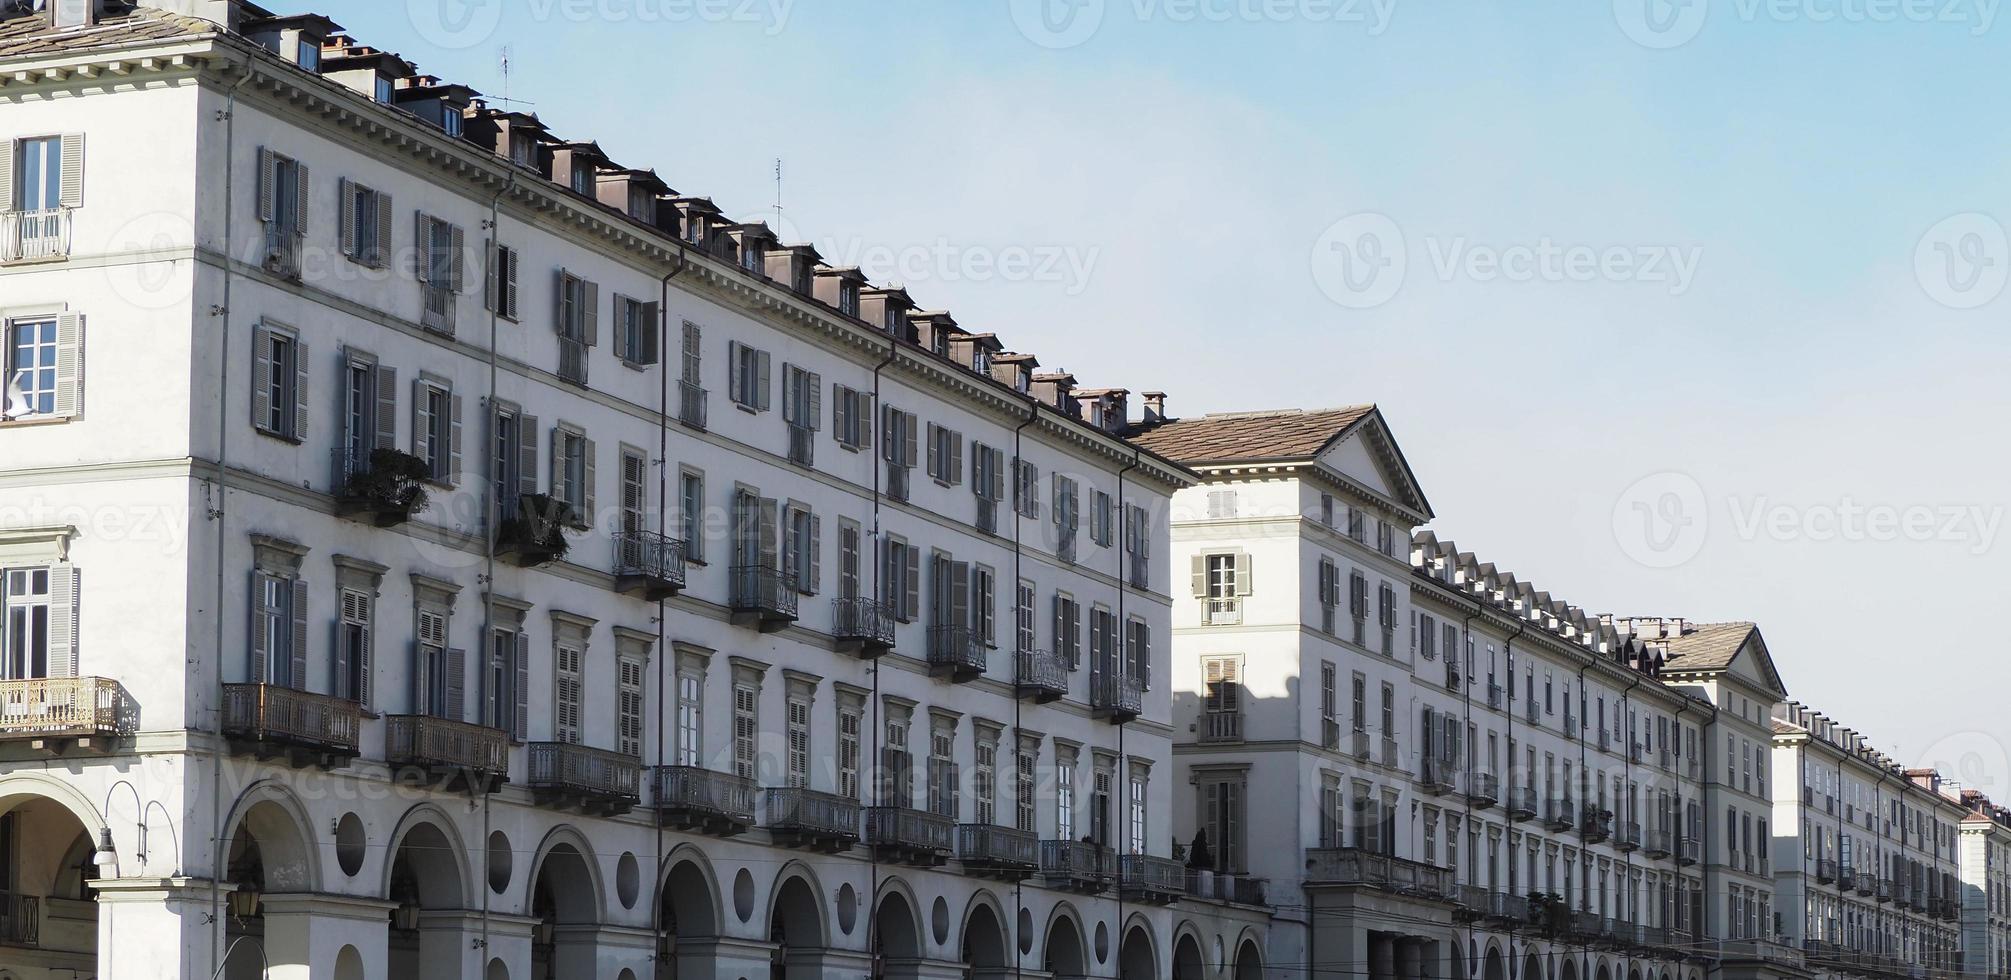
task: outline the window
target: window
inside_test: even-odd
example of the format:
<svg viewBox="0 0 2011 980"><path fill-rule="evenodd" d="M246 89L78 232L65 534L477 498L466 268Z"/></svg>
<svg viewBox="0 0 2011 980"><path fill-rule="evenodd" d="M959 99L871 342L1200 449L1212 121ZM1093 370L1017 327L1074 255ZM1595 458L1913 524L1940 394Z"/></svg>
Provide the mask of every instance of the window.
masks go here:
<svg viewBox="0 0 2011 980"><path fill-rule="evenodd" d="M298 556L286 560L263 563L253 574L253 603L250 672L252 683L291 688L305 688L306 620L306 590L297 576Z"/></svg>
<svg viewBox="0 0 2011 980"><path fill-rule="evenodd" d="M1240 677L1241 657L1229 655L1203 657L1202 670L1204 682L1204 711L1212 714L1231 715L1240 713Z"/></svg>
<svg viewBox="0 0 2011 980"><path fill-rule="evenodd" d="M635 757L641 756L644 725L644 685L642 659L624 656L618 659L617 718L617 750L623 754Z"/></svg>
<svg viewBox="0 0 2011 980"><path fill-rule="evenodd" d="M552 459L551 490L553 495L572 509L574 526L592 526L594 522L595 443L577 429L562 425L552 429L551 444Z"/></svg>
<svg viewBox="0 0 2011 980"><path fill-rule="evenodd" d="M6 377L0 388L19 388L19 401L10 397L0 408L6 419L32 416L74 415L77 403L81 316L65 315L19 319L6 324Z"/></svg>
<svg viewBox="0 0 2011 980"><path fill-rule="evenodd" d="M1366 645L1367 591L1367 581L1360 571L1351 571L1349 580L1350 584L1350 610L1352 622L1352 641L1358 645Z"/></svg>
<svg viewBox="0 0 2011 980"><path fill-rule="evenodd" d="M1317 581L1318 597L1321 614L1321 631L1329 635L1335 635L1337 628L1337 619L1340 588L1338 566L1330 559L1322 557L1318 563Z"/></svg>
<svg viewBox="0 0 2011 980"><path fill-rule="evenodd" d="M1021 517L1038 518L1040 509L1038 469L1035 465L1023 459L1014 459L1014 509Z"/></svg>
<svg viewBox="0 0 2011 980"><path fill-rule="evenodd" d="M515 249L492 241L488 248L488 260L485 275L485 305L503 319L515 321L519 318L518 282L520 258Z"/></svg>
<svg viewBox="0 0 2011 980"><path fill-rule="evenodd" d="M372 655L373 592L355 588L342 588L339 593L340 617L337 626L334 693L336 697L366 705L370 703L370 667Z"/></svg>
<svg viewBox="0 0 2011 980"><path fill-rule="evenodd" d="M1141 589L1150 588L1151 550L1152 531L1147 510L1142 506L1133 505L1125 509L1125 549L1128 567L1128 581L1132 587Z"/></svg>
<svg viewBox="0 0 2011 980"><path fill-rule="evenodd" d="M789 433L788 457L791 462L805 466L813 465L815 441L813 434L821 428L821 376L794 365L785 365L784 417Z"/></svg>
<svg viewBox="0 0 2011 980"><path fill-rule="evenodd" d="M254 330L254 360L252 372L253 424L259 432L298 443L306 437L308 417L306 345L290 330L262 322Z"/></svg>
<svg viewBox="0 0 2011 980"><path fill-rule="evenodd" d="M686 560L702 563L704 559L704 538L703 534L704 506L703 474L693 471L686 470L679 473L679 521L680 535L684 540Z"/></svg>
<svg viewBox="0 0 2011 980"><path fill-rule="evenodd" d="M11 146L0 146L0 152L10 153L13 172L12 200L0 200L0 209L29 213L44 213L81 206L83 136L78 134L17 139ZM21 257L32 257L24 251Z"/></svg>
<svg viewBox="0 0 2011 980"><path fill-rule="evenodd" d="M414 401L413 454L424 462L434 482L451 485L459 479L461 447L461 398L453 394L445 381L423 378L415 382Z"/></svg>
<svg viewBox="0 0 2011 980"><path fill-rule="evenodd" d="M889 499L904 501L909 499L910 472L915 465L918 452L918 420L916 415L886 405L882 410L882 456L887 465L887 479L886 494Z"/></svg>
<svg viewBox="0 0 2011 980"><path fill-rule="evenodd" d="M995 802L996 735L988 735L981 730L975 733L974 754L974 771L972 785L974 798L975 822L982 825L989 825L995 822Z"/></svg>
<svg viewBox="0 0 2011 980"><path fill-rule="evenodd" d="M4 589L5 619L0 628L0 679L13 680L75 675L76 576L72 566L57 564L48 566L6 569L0 580L0 589Z"/></svg>
<svg viewBox="0 0 2011 980"><path fill-rule="evenodd" d="M1330 528L1334 526L1334 500L1331 494L1322 492L1319 497L1319 517L1320 523Z"/></svg>
<svg viewBox="0 0 2011 980"><path fill-rule="evenodd" d="M1061 561L1073 561L1075 557L1075 548L1079 517L1077 484L1074 480L1060 474L1054 474L1052 518L1055 529L1055 554Z"/></svg>
<svg viewBox="0 0 2011 980"><path fill-rule="evenodd" d="M1057 592L1054 601L1054 622L1055 652L1058 658L1068 670L1079 669L1081 657L1081 606L1071 597Z"/></svg>
<svg viewBox="0 0 2011 980"><path fill-rule="evenodd" d="M526 422L533 422L511 407L499 404L493 421L493 471L495 485L493 491L499 512L505 515L513 513L519 493L536 493L536 432L527 430Z"/></svg>
<svg viewBox="0 0 2011 980"><path fill-rule="evenodd" d="M1144 690L1150 690L1152 655L1151 650L1150 625L1144 619L1132 618L1126 623L1125 672Z"/></svg>
<svg viewBox="0 0 2011 980"><path fill-rule="evenodd" d="M963 435L931 421L928 425L928 443L926 463L926 471L931 478L945 486L961 485L963 478Z"/></svg>
<svg viewBox="0 0 2011 980"><path fill-rule="evenodd" d="M903 539L889 535L882 552L883 560L882 574L880 580L881 600L883 607L891 612L897 620L904 623L913 621L919 614L920 584L920 560L919 551Z"/></svg>
<svg viewBox="0 0 2011 980"><path fill-rule="evenodd" d="M729 343L729 399L737 406L749 412L765 412L771 408L770 379L770 357L769 352L747 346L735 341Z"/></svg>
<svg viewBox="0 0 2011 980"><path fill-rule="evenodd" d="M999 531L998 506L1004 495L1004 456L1002 451L982 444L974 444L972 456L972 489L978 500L977 526L980 531L990 535Z"/></svg>
<svg viewBox="0 0 2011 980"><path fill-rule="evenodd" d="M838 717L838 794L846 799L857 800L859 796L858 780L861 726L862 715L857 707L841 706Z"/></svg>
<svg viewBox="0 0 2011 980"><path fill-rule="evenodd" d="M1351 506L1348 510L1347 531L1348 537L1359 543L1366 543L1365 516L1364 512Z"/></svg>
<svg viewBox="0 0 2011 980"><path fill-rule="evenodd" d="M1250 556L1232 552L1195 555L1193 571L1193 593L1202 601L1202 619L1205 624L1220 625L1241 623L1241 599L1251 594Z"/></svg>
<svg viewBox="0 0 2011 980"><path fill-rule="evenodd" d="M1090 513L1090 536L1093 544L1099 547L1107 548L1113 543L1114 501L1112 495L1102 491L1093 489L1091 494L1092 502ZM1127 553L1130 549L1131 541L1127 537Z"/></svg>
<svg viewBox="0 0 2011 980"><path fill-rule="evenodd" d="M995 573L991 568L975 564L971 569L971 618L970 625L975 639L989 648L996 648L995 583Z"/></svg>
<svg viewBox="0 0 2011 980"><path fill-rule="evenodd" d="M1021 580L1016 587L1014 615L1015 621L1015 650L1023 652L1033 652L1037 647L1034 605L1035 601L1035 588L1032 580Z"/></svg>
<svg viewBox="0 0 2011 980"><path fill-rule="evenodd" d="M344 361L343 414L340 447L344 455L345 473L352 474L368 471L373 449L395 449L396 399L396 369L378 364L374 357L355 350L348 350Z"/></svg>
<svg viewBox="0 0 2011 980"><path fill-rule="evenodd" d="M623 447L620 457L621 500L620 505L620 530L626 533L642 532L645 528L648 494L646 481L648 466L645 455L640 451Z"/></svg>
<svg viewBox="0 0 2011 980"><path fill-rule="evenodd" d="M296 279L300 276L304 237L307 231L310 195L309 188L310 167L262 147L259 151L258 196L259 218L266 228L264 269L276 275Z"/></svg>
<svg viewBox="0 0 2011 980"><path fill-rule="evenodd" d="M676 680L677 686L676 720L677 724L676 759L679 766L694 767L703 765L702 742L703 720L703 674L696 669L686 666L679 669Z"/></svg>
<svg viewBox="0 0 2011 980"><path fill-rule="evenodd" d="M1339 726L1337 714L1337 677L1335 664L1330 661L1323 661L1320 666L1320 705L1322 724L1322 744L1329 749L1338 748L1339 740Z"/></svg>
<svg viewBox="0 0 2011 980"><path fill-rule="evenodd" d="M659 359L658 304L618 295L614 299L614 312L618 333L618 357L631 366L655 365Z"/></svg>
<svg viewBox="0 0 2011 980"><path fill-rule="evenodd" d="M588 349L597 345L598 285L573 275L562 268L557 271L555 329L560 341L559 377L567 382L584 386L588 379Z"/></svg>
<svg viewBox="0 0 2011 980"><path fill-rule="evenodd" d="M436 593L421 593L415 614L414 713L463 722L462 692L464 683L465 653L446 646L449 630L449 597Z"/></svg>
<svg viewBox="0 0 2011 980"><path fill-rule="evenodd" d="M529 639L522 627L520 612L498 606L498 613L506 622L490 629L490 645L482 668L481 687L483 698L481 724L510 733L513 739L520 741L527 737L529 668Z"/></svg>
<svg viewBox="0 0 2011 980"><path fill-rule="evenodd" d="M1090 801L1090 838L1099 845L1112 846L1112 829L1113 775L1103 762L1098 762L1092 774L1092 791Z"/></svg>
<svg viewBox="0 0 2011 980"><path fill-rule="evenodd" d="M1361 673L1352 674L1351 689L1352 729L1356 733L1367 731L1366 711L1366 679ZM1490 768L1492 764L1492 757L1490 753Z"/></svg>
<svg viewBox="0 0 2011 980"><path fill-rule="evenodd" d="M1074 817L1075 791L1075 762L1072 755L1056 763L1056 818L1057 840L1076 841Z"/></svg>
<svg viewBox="0 0 2011 980"><path fill-rule="evenodd" d="M751 683L738 682L734 685L733 748L734 773L744 779L756 779L758 729L757 725L758 691Z"/></svg>
<svg viewBox="0 0 2011 980"><path fill-rule="evenodd" d="M384 268L388 263L391 253L392 200L390 195L344 178L340 182L338 201L340 230L340 246L342 253L356 263L371 268Z"/></svg>
<svg viewBox="0 0 2011 980"><path fill-rule="evenodd" d="M554 722L555 741L577 745L581 740L583 693L583 655L578 645L570 642L560 642L554 650L555 675L554 680L555 707Z"/></svg>
<svg viewBox="0 0 2011 980"><path fill-rule="evenodd" d="M872 439L871 393L840 385L834 385L834 438L845 448L856 451L870 447Z"/></svg>
<svg viewBox="0 0 2011 980"><path fill-rule="evenodd" d="M1207 841L1211 846L1212 870L1229 873L1242 871L1244 861L1244 786L1239 777L1204 777L1200 787L1201 818L1200 825Z"/></svg>
<svg viewBox="0 0 2011 980"><path fill-rule="evenodd" d="M783 537L782 571L787 581L799 592L807 595L816 593L820 587L821 571L821 520L810 510L799 505L790 505L785 511L782 531Z"/></svg>
<svg viewBox="0 0 2011 980"><path fill-rule="evenodd" d="M415 246L419 253L413 267L423 290L422 326L451 335L454 331L455 315L455 297L463 287L463 233L459 227L422 212L417 215Z"/></svg>
<svg viewBox="0 0 2011 980"><path fill-rule="evenodd" d="M786 780L789 787L805 787L809 786L810 748L810 704L807 698L792 696L787 703L787 749Z"/></svg>
<svg viewBox="0 0 2011 980"><path fill-rule="evenodd" d="M1381 637L1381 652L1386 656L1395 656L1394 637L1397 622L1396 597L1394 589L1388 582L1379 584L1378 597L1378 619Z"/></svg>
<svg viewBox="0 0 2011 980"><path fill-rule="evenodd" d="M1035 770L1037 747L1031 749L1022 742L1020 750L1015 757L1015 828L1028 833L1036 833L1035 788Z"/></svg>
<svg viewBox="0 0 2011 980"><path fill-rule="evenodd" d="M955 819L960 811L958 767L954 759L954 729L938 725L932 730L928 763L929 770L928 807L931 812L939 816Z"/></svg>

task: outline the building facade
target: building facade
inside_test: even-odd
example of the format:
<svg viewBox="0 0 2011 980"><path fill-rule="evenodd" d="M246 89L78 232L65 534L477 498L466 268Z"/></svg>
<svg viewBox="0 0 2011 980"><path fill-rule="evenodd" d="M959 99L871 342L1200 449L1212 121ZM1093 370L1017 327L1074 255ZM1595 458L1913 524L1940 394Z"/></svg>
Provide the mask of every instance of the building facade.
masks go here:
<svg viewBox="0 0 2011 980"><path fill-rule="evenodd" d="M343 34L330 20L220 0L180 1L1 14L1 311L16 388L0 431L10 464L0 489L5 661L0 678L0 975L383 977L1259 977L1269 913L1261 890L1199 890L1174 858L1175 812L1166 503L1192 475L1121 438L1126 393L1088 390L911 299L633 168Z"/></svg>
<svg viewBox="0 0 2011 980"><path fill-rule="evenodd" d="M1996 976L2011 975L2011 812L1977 790L1963 790L1960 797L1971 812L1961 822L1959 834L1962 969L1968 974Z"/></svg>

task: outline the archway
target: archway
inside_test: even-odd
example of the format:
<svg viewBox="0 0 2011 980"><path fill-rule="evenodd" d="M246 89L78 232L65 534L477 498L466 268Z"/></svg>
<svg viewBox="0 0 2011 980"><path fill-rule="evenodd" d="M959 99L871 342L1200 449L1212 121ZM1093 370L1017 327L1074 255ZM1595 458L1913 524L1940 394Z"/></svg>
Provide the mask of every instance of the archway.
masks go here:
<svg viewBox="0 0 2011 980"><path fill-rule="evenodd" d="M1262 980L1263 972L1262 954L1256 942L1246 938L1240 946L1236 955L1234 970L1235 980Z"/></svg>
<svg viewBox="0 0 2011 980"><path fill-rule="evenodd" d="M1545 976L1542 961L1532 945L1527 950L1519 980L1544 980Z"/></svg>
<svg viewBox="0 0 2011 980"><path fill-rule="evenodd" d="M360 952L352 945L345 945L338 953L335 961L334 976L335 980L365 980L365 969Z"/></svg>
<svg viewBox="0 0 2011 980"><path fill-rule="evenodd" d="M1158 980L1157 952L1149 929L1135 925L1127 930L1119 949L1119 980Z"/></svg>
<svg viewBox="0 0 2011 980"><path fill-rule="evenodd" d="M1056 916L1050 923L1044 949L1043 968L1057 980L1088 976L1088 955L1081 930L1071 916L1062 914Z"/></svg>
<svg viewBox="0 0 2011 980"><path fill-rule="evenodd" d="M415 979L463 975L475 965L465 962L474 937L467 935L467 918L461 911L470 907L461 848L455 838L429 815L415 819L404 832L396 837L385 896L397 906L392 911L388 948L390 977Z"/></svg>
<svg viewBox="0 0 2011 980"><path fill-rule="evenodd" d="M708 965L704 961L711 953L709 941L721 935L721 909L714 877L704 859L696 850L687 847L673 853L659 891L658 905L661 945L657 959L658 980L669 980L680 975L702 975ZM680 960L692 961L688 968Z"/></svg>
<svg viewBox="0 0 2011 980"><path fill-rule="evenodd" d="M996 907L988 901L978 901L969 911L962 930L961 953L963 962L969 965L973 979L1005 976L1011 964L1009 953L1010 945L1004 924Z"/></svg>
<svg viewBox="0 0 2011 980"><path fill-rule="evenodd" d="M1579 972L1576 960L1569 954L1565 954L1560 969L1560 980L1578 980Z"/></svg>
<svg viewBox="0 0 2011 980"><path fill-rule="evenodd" d="M1183 934L1176 941L1173 962L1172 980L1206 980L1206 967L1199 941L1191 934Z"/></svg>
<svg viewBox="0 0 2011 980"><path fill-rule="evenodd" d="M585 849L587 845L568 837L552 844L537 862L531 881L530 914L538 922L534 928L530 977L534 980L557 980L564 977L592 976L596 969L597 926L600 918L600 894L592 861Z"/></svg>
<svg viewBox="0 0 2011 980"><path fill-rule="evenodd" d="M1629 980L1642 980L1642 975L1639 967L1630 967L1628 973Z"/></svg>
<svg viewBox="0 0 2011 980"><path fill-rule="evenodd" d="M891 889L882 899L873 919L873 949L882 961L890 965L916 962L922 957L921 933L913 906L903 892Z"/></svg>
<svg viewBox="0 0 2011 980"><path fill-rule="evenodd" d="M94 861L96 851L95 834L66 802L28 792L0 796L0 962L48 964L51 974L105 975L105 968L98 962L97 935L98 907L92 885L101 873ZM135 950L126 955L162 955ZM127 868L135 868L129 851Z"/></svg>
<svg viewBox="0 0 2011 980"><path fill-rule="evenodd" d="M1597 980L1612 980L1612 976L1610 968L1607 963L1601 961L1598 966L1595 975Z"/></svg>
<svg viewBox="0 0 2011 980"><path fill-rule="evenodd" d="M820 890L808 868L794 867L785 870L771 902L769 940L777 945L771 980L809 980L824 976L824 954L828 944L823 907L819 899Z"/></svg>
<svg viewBox="0 0 2011 980"><path fill-rule="evenodd" d="M1483 975L1484 980L1507 980L1506 965L1498 947L1490 945L1485 952Z"/></svg>
<svg viewBox="0 0 2011 980"><path fill-rule="evenodd" d="M314 892L316 879L313 845L298 803L284 791L265 784L246 793L229 825L224 879L232 888L227 897L225 947L243 937L255 941L263 956L233 956L227 961L226 976L233 979L257 980L267 968L308 968L310 913L282 905L268 906L267 896Z"/></svg>

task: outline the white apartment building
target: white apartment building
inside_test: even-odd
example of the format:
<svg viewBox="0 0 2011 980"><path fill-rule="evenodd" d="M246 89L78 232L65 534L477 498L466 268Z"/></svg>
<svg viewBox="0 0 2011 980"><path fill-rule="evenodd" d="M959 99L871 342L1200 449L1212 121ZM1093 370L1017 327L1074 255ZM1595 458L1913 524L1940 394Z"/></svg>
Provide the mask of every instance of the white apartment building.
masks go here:
<svg viewBox="0 0 2011 980"><path fill-rule="evenodd" d="M1215 874L1266 878L1279 915L1273 925L1273 960L1298 962L1305 976L1552 978L1556 980L1801 975L1798 955L1771 942L1767 765L1768 709L1782 691L1756 627L1592 616L1417 528L1433 515L1379 411L1364 406L1326 411L1257 412L1146 424L1133 440L1195 469L1203 482L1174 494L1172 564L1192 579L1173 599L1176 756L1180 777L1200 789L1195 811L1175 814L1180 835Z"/></svg>
<svg viewBox="0 0 2011 980"><path fill-rule="evenodd" d="M1970 975L2011 976L2011 812L1977 790L1961 790L1962 801L1971 811L1960 824L1960 881L1962 971Z"/></svg>
<svg viewBox="0 0 2011 980"><path fill-rule="evenodd" d="M13 391L0 430L0 955L0 977L440 978L1259 977L1266 971L1264 894L1189 878L1172 854L1192 806L1175 764L1167 502L1192 474L1122 438L1126 392L1094 390L859 275L604 154L344 35L327 17L278 16L238 0L97 1L0 14L0 308Z"/></svg>
<svg viewBox="0 0 2011 980"><path fill-rule="evenodd" d="M1870 746L1863 735L1796 701L1775 708L1773 730L1775 825L1794 847L1776 847L1774 866L1781 933L1807 952L1811 969L1824 976L1916 976L1921 969L1949 975L1964 969L1966 850L1973 843L1985 862L1993 821L1962 803L1962 796L1933 770L1909 770ZM1983 824L1972 833L1966 820L1981 816ZM1983 896L1980 876L1974 894Z"/></svg>

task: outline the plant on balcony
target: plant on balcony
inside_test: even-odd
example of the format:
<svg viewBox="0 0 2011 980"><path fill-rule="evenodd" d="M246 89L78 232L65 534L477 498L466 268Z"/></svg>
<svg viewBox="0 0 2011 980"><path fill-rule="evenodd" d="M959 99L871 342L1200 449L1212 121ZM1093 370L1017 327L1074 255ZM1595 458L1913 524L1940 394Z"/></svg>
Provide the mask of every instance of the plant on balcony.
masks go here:
<svg viewBox="0 0 2011 980"><path fill-rule="evenodd" d="M566 501L542 494L524 494L519 496L514 515L504 519L497 529L497 551L513 556L520 564L530 565L544 564L564 557L570 546L563 529L576 522L575 511Z"/></svg>
<svg viewBox="0 0 2011 980"><path fill-rule="evenodd" d="M380 526L392 526L403 522L425 505L428 498L425 482L432 474L425 461L414 455L392 448L377 448L370 453L368 468L351 473L341 492L345 499L375 513Z"/></svg>
<svg viewBox="0 0 2011 980"><path fill-rule="evenodd" d="M1193 840L1187 851L1187 868L1195 870L1204 870L1212 867L1213 861L1209 850L1205 831L1197 831Z"/></svg>
<svg viewBox="0 0 2011 980"><path fill-rule="evenodd" d="M1529 922L1548 934L1560 934L1569 927L1570 909L1565 899L1560 895L1552 893L1534 893L1529 896Z"/></svg>

